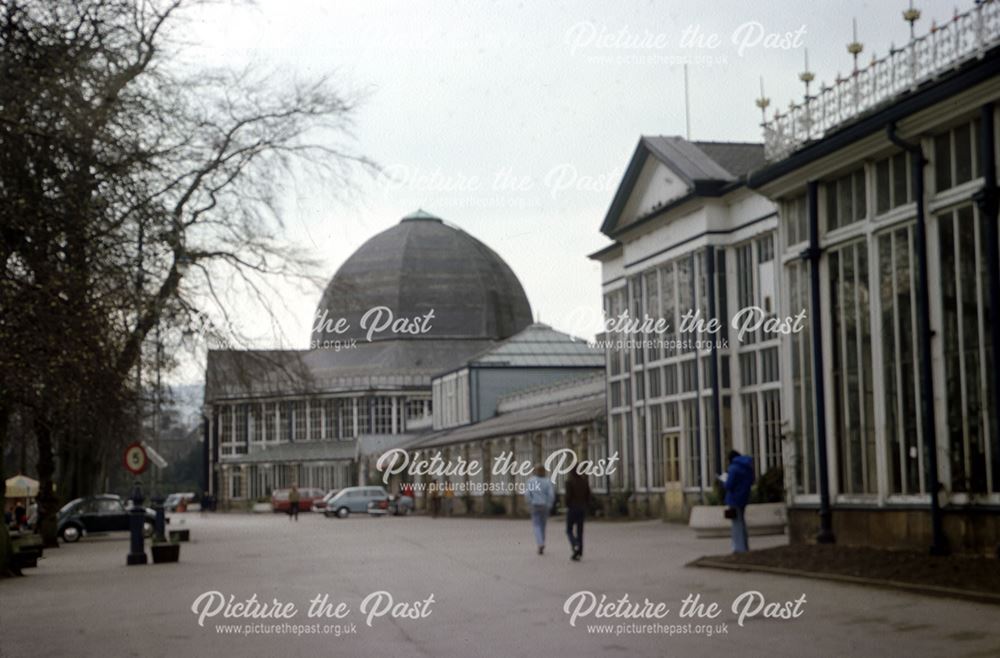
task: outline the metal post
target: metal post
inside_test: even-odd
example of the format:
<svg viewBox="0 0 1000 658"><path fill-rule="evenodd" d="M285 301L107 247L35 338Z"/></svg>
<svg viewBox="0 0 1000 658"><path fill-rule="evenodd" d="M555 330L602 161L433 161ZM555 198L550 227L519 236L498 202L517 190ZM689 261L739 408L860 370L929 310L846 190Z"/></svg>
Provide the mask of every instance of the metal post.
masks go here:
<svg viewBox="0 0 1000 658"><path fill-rule="evenodd" d="M130 535L130 552L127 557L127 565L147 564L148 560L144 548L143 528L145 521L145 510L142 504L144 499L141 489L141 482L136 478L131 495L132 507L129 511Z"/></svg>
<svg viewBox="0 0 1000 658"><path fill-rule="evenodd" d="M695 404L695 435L698 441L699 459L701 466L698 470L697 480L701 505L705 503L705 496L703 471L707 468L707 464L701 464L700 454L702 444L707 442L707 437L703 437L701 420L702 404L700 375L701 367L701 357L697 347L694 347L694 385L696 393ZM696 253L692 251L689 258L690 264L690 298L692 305L691 312L697 311L697 292L698 274Z"/></svg>
<svg viewBox="0 0 1000 658"><path fill-rule="evenodd" d="M927 163L920 145L907 142L898 137L895 124L887 126L887 135L890 141L910 154L912 181L916 206L916 217L914 229L914 238L917 261L917 311L920 394L920 421L925 444L928 491L930 495L932 542L929 550L931 555L947 555L949 550L943 527L942 513L940 508L939 493L941 487L938 478L937 443L936 437L931 356L931 341L929 291L924 194L924 168Z"/></svg>
<svg viewBox="0 0 1000 658"><path fill-rule="evenodd" d="M165 519L164 498L161 493L157 493L151 500L155 514L154 537L154 542L166 542L165 527Z"/></svg>
<svg viewBox="0 0 1000 658"><path fill-rule="evenodd" d="M807 187L808 218L809 226L809 248L802 253L803 258L810 261L810 312L812 319L812 339L813 369L815 396L815 423L819 478L820 510L820 529L816 539L818 543L835 543L835 536L832 527L832 513L830 501L826 427L825 388L825 373L823 360L822 343L820 262L822 253L819 244L818 195L818 181L809 181Z"/></svg>
<svg viewBox="0 0 1000 658"><path fill-rule="evenodd" d="M975 196L985 231L988 286L990 337L993 364L984 364L991 372L993 409L1000 413L1000 245L998 241L998 208L1000 200L996 179L996 161L994 149L995 133L993 103L986 103L980 109L980 169L984 178L984 186ZM994 439L992 450L992 467L993 491L1000 491L1000 429L992 425L1000 422L1000 418L995 415L990 421L991 434Z"/></svg>
<svg viewBox="0 0 1000 658"><path fill-rule="evenodd" d="M713 421L714 458L713 463L714 473L719 474L723 473L722 464L721 396L719 374L718 340L713 334L710 351L710 372L713 401L712 407ZM717 314L716 271L716 252L714 246L710 245L706 247L707 266L709 319L716 318Z"/></svg>

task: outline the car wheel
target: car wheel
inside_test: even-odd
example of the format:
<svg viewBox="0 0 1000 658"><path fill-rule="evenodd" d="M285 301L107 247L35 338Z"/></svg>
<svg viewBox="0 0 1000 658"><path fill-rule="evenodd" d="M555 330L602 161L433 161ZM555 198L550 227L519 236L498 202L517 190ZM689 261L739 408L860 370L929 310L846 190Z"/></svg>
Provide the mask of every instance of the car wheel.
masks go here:
<svg viewBox="0 0 1000 658"><path fill-rule="evenodd" d="M336 512L337 516L342 519L348 517L351 511L346 507L341 507Z"/></svg>
<svg viewBox="0 0 1000 658"><path fill-rule="evenodd" d="M79 540L82 534L80 528L73 525L69 525L63 529L61 535L64 542L70 543L74 543Z"/></svg>

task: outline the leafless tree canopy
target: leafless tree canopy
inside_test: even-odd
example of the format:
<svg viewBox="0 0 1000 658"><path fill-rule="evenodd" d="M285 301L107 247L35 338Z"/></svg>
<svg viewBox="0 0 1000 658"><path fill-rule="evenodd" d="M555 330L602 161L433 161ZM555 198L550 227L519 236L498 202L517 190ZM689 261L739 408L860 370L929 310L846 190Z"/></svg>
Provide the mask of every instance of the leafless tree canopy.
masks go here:
<svg viewBox="0 0 1000 658"><path fill-rule="evenodd" d="M351 137L355 98L336 92L328 78L300 81L262 70L202 69L183 63L184 47L175 36L192 9L183 0L2 0L0 14L0 219L3 273L0 282L0 407L30 411L39 438L39 474L44 480L73 473L82 481L70 491L86 489L87 472L96 474L123 438L117 434L141 388L132 376L143 357L143 345L156 327L172 338L213 332L208 311L224 302L219 283L235 276L247 290L263 292L271 275L312 276L312 261L282 239L282 222L276 208L282 181L306 174L335 188L346 187L353 173L373 166L353 151ZM45 462L55 450L59 464Z"/></svg>

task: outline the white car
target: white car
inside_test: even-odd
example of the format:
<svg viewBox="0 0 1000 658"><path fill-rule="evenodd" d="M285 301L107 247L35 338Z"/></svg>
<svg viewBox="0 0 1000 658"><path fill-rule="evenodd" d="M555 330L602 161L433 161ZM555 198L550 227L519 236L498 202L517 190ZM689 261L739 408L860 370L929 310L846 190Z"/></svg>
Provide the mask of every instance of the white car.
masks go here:
<svg viewBox="0 0 1000 658"><path fill-rule="evenodd" d="M175 512L179 504L183 501L187 507L189 505L196 499L196 494L188 492L189 493L175 493L169 494L165 500L164 505L165 510L171 512Z"/></svg>

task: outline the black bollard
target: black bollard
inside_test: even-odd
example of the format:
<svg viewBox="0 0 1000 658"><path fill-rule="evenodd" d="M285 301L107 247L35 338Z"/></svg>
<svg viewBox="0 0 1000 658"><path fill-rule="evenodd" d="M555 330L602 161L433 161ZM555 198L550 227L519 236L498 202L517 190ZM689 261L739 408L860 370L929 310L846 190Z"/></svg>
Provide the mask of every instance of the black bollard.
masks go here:
<svg viewBox="0 0 1000 658"><path fill-rule="evenodd" d="M162 542L166 541L165 526L165 510L163 504L165 500L161 494L156 494L151 500L155 514L154 537L154 542Z"/></svg>
<svg viewBox="0 0 1000 658"><path fill-rule="evenodd" d="M145 522L145 510L142 504L144 500L139 480L136 479L131 495L132 507L129 512L130 534L130 552L127 557L127 565L147 564L148 560L144 547L143 529Z"/></svg>

